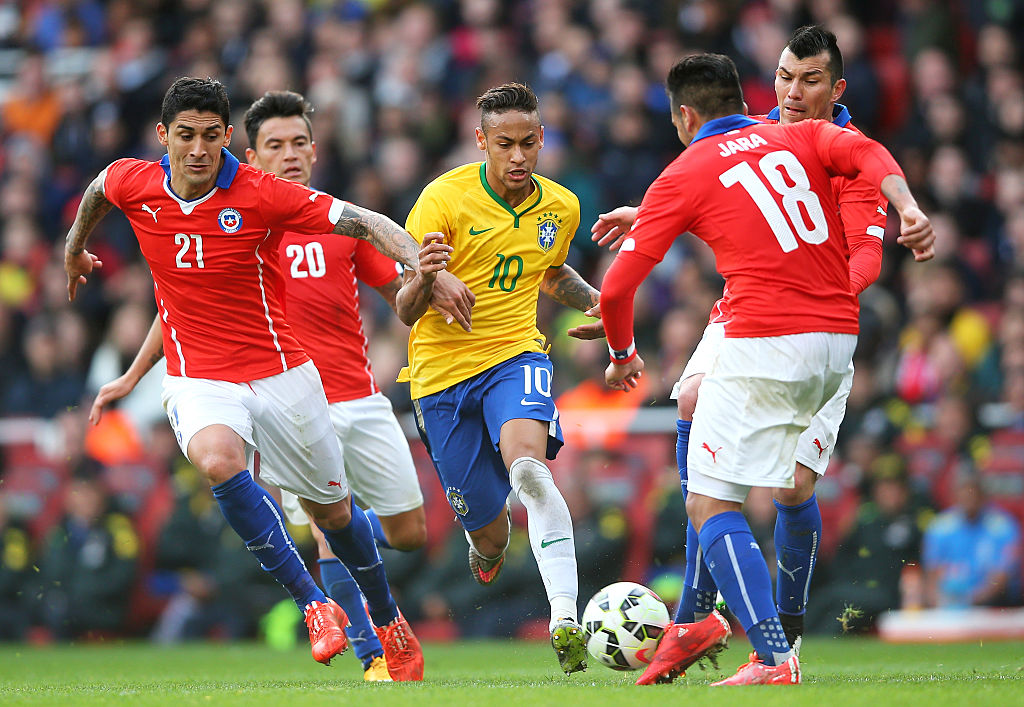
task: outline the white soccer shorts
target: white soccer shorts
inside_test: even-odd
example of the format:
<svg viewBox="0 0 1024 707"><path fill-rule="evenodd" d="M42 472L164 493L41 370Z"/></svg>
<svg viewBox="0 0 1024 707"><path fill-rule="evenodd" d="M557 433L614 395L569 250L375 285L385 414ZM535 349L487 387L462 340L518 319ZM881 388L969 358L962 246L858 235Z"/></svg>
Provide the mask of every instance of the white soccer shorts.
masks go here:
<svg viewBox="0 0 1024 707"><path fill-rule="evenodd" d="M741 488L754 486L792 488L798 439L816 413L836 394L849 370L856 343L856 335L817 332L758 338L727 338L723 340L714 365L703 379L691 430L688 453L689 491L722 499L722 485L706 483L707 476Z"/></svg>
<svg viewBox="0 0 1024 707"><path fill-rule="evenodd" d="M319 375L313 363L309 361L279 374L243 383L165 375L163 385L163 403L180 447L187 458L189 442L198 431L215 423L228 426L245 441L250 471L255 450L260 451L262 480L317 503L330 504L344 499L349 493L341 452L331 422L327 402Z"/></svg>
<svg viewBox="0 0 1024 707"><path fill-rule="evenodd" d="M797 461L822 476L826 473L841 423L845 416L847 400L852 386L854 369L852 361L838 391L812 419L808 428L800 436L797 448ZM706 327L701 339L687 363L682 374L673 387L670 396L673 400L677 399L682 382L693 375L706 374L712 368L722 342L725 338L725 323L710 323Z"/></svg>
<svg viewBox="0 0 1024 707"><path fill-rule="evenodd" d="M347 478L353 491L361 502L383 517L393 516L423 506L423 498L408 443L387 397L378 392L367 397L329 404L331 421L341 448ZM293 493L282 492L282 505L290 522L297 524L309 522Z"/></svg>

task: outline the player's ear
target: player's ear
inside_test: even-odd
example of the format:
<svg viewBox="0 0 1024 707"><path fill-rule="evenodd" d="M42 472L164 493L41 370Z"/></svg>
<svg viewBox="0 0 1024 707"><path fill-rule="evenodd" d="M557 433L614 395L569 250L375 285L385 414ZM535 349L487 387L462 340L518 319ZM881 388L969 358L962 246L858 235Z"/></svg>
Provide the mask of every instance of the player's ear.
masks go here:
<svg viewBox="0 0 1024 707"><path fill-rule="evenodd" d="M541 125L539 131L539 148L537 149L542 149L544 146L544 127L545 126Z"/></svg>
<svg viewBox="0 0 1024 707"><path fill-rule="evenodd" d="M316 149L317 147L315 141L311 141L310 143L312 154L311 164L315 164L317 161L317 153Z"/></svg>
<svg viewBox="0 0 1024 707"><path fill-rule="evenodd" d="M245 155L247 163L252 166L259 168L261 168L258 162L257 154L255 150L248 146L245 151Z"/></svg>
<svg viewBox="0 0 1024 707"><path fill-rule="evenodd" d="M227 125L225 133L225 140L223 144L226 147L230 145L231 138L233 131L233 125Z"/></svg>
<svg viewBox="0 0 1024 707"><path fill-rule="evenodd" d="M155 127L159 143L164 146L168 146L167 131L166 127L162 122L158 122Z"/></svg>
<svg viewBox="0 0 1024 707"><path fill-rule="evenodd" d="M475 132L477 143L478 148L482 151L486 151L486 136L482 128L478 126L475 128Z"/></svg>
<svg viewBox="0 0 1024 707"><path fill-rule="evenodd" d="M744 102L743 100L743 107L742 114L745 115L749 115L749 109L748 105L745 100Z"/></svg>
<svg viewBox="0 0 1024 707"><path fill-rule="evenodd" d="M847 84L845 78L840 78L834 85L832 88L832 102L837 102L844 92Z"/></svg>

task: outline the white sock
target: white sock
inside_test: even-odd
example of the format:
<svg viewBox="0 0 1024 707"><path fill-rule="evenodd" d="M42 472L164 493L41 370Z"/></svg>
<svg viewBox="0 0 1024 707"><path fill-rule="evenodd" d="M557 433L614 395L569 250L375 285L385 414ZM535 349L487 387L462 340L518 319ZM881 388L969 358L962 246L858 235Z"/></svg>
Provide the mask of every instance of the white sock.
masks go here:
<svg viewBox="0 0 1024 707"><path fill-rule="evenodd" d="M554 483L549 469L542 461L529 457L520 457L509 466L511 487L527 510L530 543L542 578L551 608L552 622L566 618L577 620L578 581L572 521L567 505Z"/></svg>

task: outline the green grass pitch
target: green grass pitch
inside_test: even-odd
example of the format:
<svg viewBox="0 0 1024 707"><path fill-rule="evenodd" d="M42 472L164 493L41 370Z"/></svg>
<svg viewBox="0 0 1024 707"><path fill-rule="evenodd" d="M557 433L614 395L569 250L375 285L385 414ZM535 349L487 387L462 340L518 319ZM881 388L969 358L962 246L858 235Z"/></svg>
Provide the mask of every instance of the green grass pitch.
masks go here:
<svg viewBox="0 0 1024 707"><path fill-rule="evenodd" d="M945 705L1024 705L1024 642L987 642L967 644L886 645L870 639L811 638L804 643L804 685L792 688L754 687L709 690L707 683L733 672L746 658L747 642L734 637L731 648L720 657L721 671L693 669L673 684L639 688L632 684L639 673L618 673L594 664L587 672L567 677L558 672L556 657L545 643L497 641L425 645L426 677L424 683L364 684L355 658L345 654L328 669L313 662L306 649L279 653L259 644L198 644L163 648L143 643L100 644L38 648L18 645L0 645L0 705L209 705L252 705L261 707L315 705L519 707L525 706L681 704L692 699L696 705L775 705L939 707Z"/></svg>

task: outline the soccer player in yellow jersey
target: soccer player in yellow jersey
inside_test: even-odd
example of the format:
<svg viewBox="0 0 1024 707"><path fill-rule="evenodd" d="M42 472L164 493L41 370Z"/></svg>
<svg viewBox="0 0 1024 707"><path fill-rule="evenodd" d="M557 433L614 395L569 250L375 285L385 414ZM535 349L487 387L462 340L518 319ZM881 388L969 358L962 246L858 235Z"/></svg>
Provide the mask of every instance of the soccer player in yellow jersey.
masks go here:
<svg viewBox="0 0 1024 707"><path fill-rule="evenodd" d="M499 575L509 538L508 493L513 490L527 510L530 541L551 606L551 640L565 674L586 669L583 633L577 621L577 572L571 516L544 460L554 458L563 441L551 392L552 368L537 322L537 302L540 291L562 304L584 311L599 302L599 293L564 262L580 218L578 199L569 190L533 172L544 139L535 94L525 85L512 83L490 89L477 100L482 122L475 135L486 160L453 169L426 186L408 217L406 228L424 243L419 255L423 273L407 272L398 305L399 317L413 326L409 341L409 366L407 371L418 427L434 463L449 502L468 535L470 568L477 582L489 585ZM434 273L443 267L442 243L453 248L447 269L461 279L476 296L469 332L447 323L445 317L427 308ZM569 332L582 339L604 336L600 322Z"/></svg>

